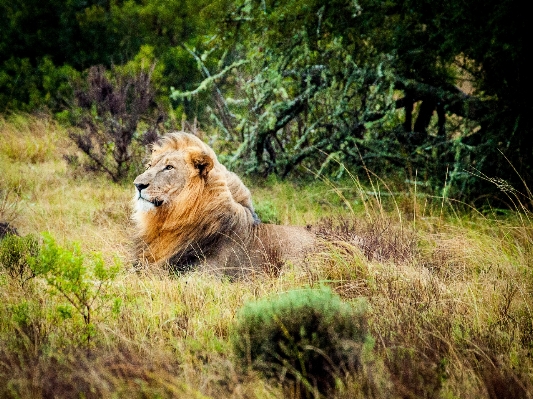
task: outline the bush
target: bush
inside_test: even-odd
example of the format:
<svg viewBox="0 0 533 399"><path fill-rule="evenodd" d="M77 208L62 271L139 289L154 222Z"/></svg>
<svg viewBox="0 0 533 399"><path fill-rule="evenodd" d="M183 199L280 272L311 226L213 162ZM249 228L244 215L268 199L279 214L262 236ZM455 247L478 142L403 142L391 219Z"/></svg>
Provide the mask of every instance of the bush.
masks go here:
<svg viewBox="0 0 533 399"><path fill-rule="evenodd" d="M69 136L75 143L89 158L88 162L84 165L86 169L106 173L113 181L118 182L129 176L138 173L141 169L140 163L144 153L143 145L155 141L158 137L158 125L164 118L155 101L155 90L151 79L155 64L148 70L143 69L139 72L125 72L114 68L108 72L102 65L89 68L87 79L75 92L75 104L71 109L72 122L79 130L69 132ZM66 160L77 166L79 160L75 157L70 157Z"/></svg>
<svg viewBox="0 0 533 399"><path fill-rule="evenodd" d="M279 216L279 211L276 206L272 201L267 200L259 202L255 206L255 210L258 217L263 223L282 224Z"/></svg>
<svg viewBox="0 0 533 399"><path fill-rule="evenodd" d="M81 316L83 328L80 334L80 343L85 343L87 350L92 348L92 337L96 334L95 319L104 304L114 299L114 306L120 306L119 301L105 293L108 287L118 274L120 267L118 258L113 266L106 266L101 254L95 252L89 256L83 255L77 243L72 243L69 248L64 248L58 245L50 234L43 233L43 243L38 255L29 260L30 266L35 274L45 279L53 294L63 298L66 302L57 309L62 319L70 319L77 315Z"/></svg>
<svg viewBox="0 0 533 399"><path fill-rule="evenodd" d="M28 112L35 111L57 110L61 109L72 95L72 87L68 82L79 77L79 72L69 65L55 65L52 57L48 56L32 60L25 57L10 56L5 62L0 62L0 108L3 112L11 110L19 110Z"/></svg>
<svg viewBox="0 0 533 399"><path fill-rule="evenodd" d="M246 304L237 315L237 323L233 333L232 340L236 355L245 365L249 365L269 378L278 378L286 388L293 389L297 396L306 397L314 397L327 394L335 385L337 380L358 369L361 364L362 349L368 336L366 327L365 302L361 301L354 305L343 302L329 288L288 291L275 299L267 299Z"/></svg>

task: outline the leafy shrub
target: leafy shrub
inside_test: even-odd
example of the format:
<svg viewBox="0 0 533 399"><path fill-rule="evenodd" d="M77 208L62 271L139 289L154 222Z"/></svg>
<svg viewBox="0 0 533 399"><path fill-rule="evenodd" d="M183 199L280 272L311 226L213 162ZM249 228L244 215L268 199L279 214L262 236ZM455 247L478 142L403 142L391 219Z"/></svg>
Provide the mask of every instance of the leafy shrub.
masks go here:
<svg viewBox="0 0 533 399"><path fill-rule="evenodd" d="M91 344L91 340L95 333L94 317L96 313L109 298L106 294L106 288L119 272L119 263L107 268L100 254L96 253L91 256L84 256L77 244L73 244L71 249L59 247L51 235L43 233L43 244L38 255L30 259L30 266L35 274L43 277L51 288L52 294L57 294L68 302L57 309L62 319L73 318L75 314L81 316L83 327L81 335L81 341L86 343L88 349Z"/></svg>
<svg viewBox="0 0 533 399"><path fill-rule="evenodd" d="M69 81L78 77L80 73L69 65L55 65L52 57L46 56L34 60L24 57L11 56L4 62L0 62L0 108L4 111L17 109L22 111L51 110L61 109L72 94L72 88Z"/></svg>
<svg viewBox="0 0 533 399"><path fill-rule="evenodd" d="M337 379L343 377L346 373L357 370L361 364L361 353L367 337L365 307L362 301L353 305L344 302L328 288L315 289L294 290L281 294L277 299L266 299L246 304L237 315L237 322L232 339L236 355L244 363L263 373L266 377L279 379L288 388L292 388L303 397L315 397L326 393L334 387Z"/></svg>
<svg viewBox="0 0 533 399"><path fill-rule="evenodd" d="M102 66L94 66L89 69L86 82L75 91L75 104L71 113L74 125L79 129L68 133L70 137L80 149L88 156L89 160L84 166L89 170L104 172L116 182L139 171L140 163L144 151L139 144L147 144L158 138L157 126L164 118L158 111L155 102L155 91L151 78L155 65L148 70L144 69L139 72L122 72L115 67L109 72ZM66 160L75 165L79 162L77 158L72 156Z"/></svg>
<svg viewBox="0 0 533 399"><path fill-rule="evenodd" d="M29 265L29 261L30 257L39 255L39 244L36 238L32 235L28 235L23 237L13 234L14 230L6 230L7 234L2 238L0 236L0 266L6 270L11 277L19 280L22 284L29 279L35 276L34 272Z"/></svg>

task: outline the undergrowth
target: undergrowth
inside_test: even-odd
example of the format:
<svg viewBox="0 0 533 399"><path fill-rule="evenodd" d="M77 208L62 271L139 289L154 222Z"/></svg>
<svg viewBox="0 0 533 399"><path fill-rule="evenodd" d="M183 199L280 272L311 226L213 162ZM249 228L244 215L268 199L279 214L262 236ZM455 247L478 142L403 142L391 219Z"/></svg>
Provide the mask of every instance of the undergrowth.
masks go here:
<svg viewBox="0 0 533 399"><path fill-rule="evenodd" d="M255 203L267 219L284 224L310 225L323 240L303 267L286 264L279 274L235 283L196 272L177 277L155 270L136 271L131 267L129 205L133 189L96 177L82 177L69 169L62 155L72 150L65 131L35 117L14 116L0 122L0 186L3 214L19 234L0 241L0 398L83 397L285 398L311 391L311 397L325 396L320 390L287 389L290 373L265 374L263 368L245 368L231 337L252 302L277 307L275 297L295 304L308 303L318 311L323 304L304 300L304 292L319 296L326 286L339 309L356 308L365 300L365 332L374 344L371 350L358 352L357 367L348 367L329 385L328 398L529 398L533 397L533 226L528 208L519 206L514 212L488 208L479 211L443 198L433 198L399 182L384 182L373 176L363 181L354 177L342 182L291 183L272 180L259 185L250 184ZM25 154L17 140L30 141L32 132L52 149L41 156ZM338 349L361 344L361 335L349 335L326 350L330 358ZM54 249L64 257L46 269L28 260L47 258ZM245 322L245 328L254 328L266 336L273 324ZM304 351L300 350L289 354L291 361ZM39 233L49 231L46 241ZM304 336L299 330L290 337Z"/></svg>
<svg viewBox="0 0 533 399"><path fill-rule="evenodd" d="M361 368L363 347L369 339L366 328L365 306L363 302L352 305L344 302L327 288L290 290L275 297L247 303L238 313L232 338L235 353L245 367L250 367L259 371L267 377L281 380L287 395L305 398L328 396L345 376L356 372Z"/></svg>

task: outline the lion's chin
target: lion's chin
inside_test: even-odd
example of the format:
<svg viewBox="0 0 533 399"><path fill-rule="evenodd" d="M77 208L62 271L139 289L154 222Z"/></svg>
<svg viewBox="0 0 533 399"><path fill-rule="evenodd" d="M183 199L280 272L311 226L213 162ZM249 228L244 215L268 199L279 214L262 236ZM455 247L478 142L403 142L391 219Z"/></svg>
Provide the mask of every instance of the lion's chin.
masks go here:
<svg viewBox="0 0 533 399"><path fill-rule="evenodd" d="M156 200L152 202L147 200L143 198L140 198L136 201L135 206L136 210L140 212L148 212L153 210L162 205L163 201L157 200Z"/></svg>

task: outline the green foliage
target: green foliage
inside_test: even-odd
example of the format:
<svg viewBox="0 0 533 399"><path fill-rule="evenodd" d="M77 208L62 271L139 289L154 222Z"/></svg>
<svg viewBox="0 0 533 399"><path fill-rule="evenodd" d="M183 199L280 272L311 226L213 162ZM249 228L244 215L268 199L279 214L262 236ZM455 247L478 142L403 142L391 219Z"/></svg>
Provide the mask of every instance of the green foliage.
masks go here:
<svg viewBox="0 0 533 399"><path fill-rule="evenodd" d="M221 17L227 1L168 1L152 0L143 2L98 0L64 2L55 0L31 1L16 0L12 1L0 0L0 19L6 23L0 32L0 111L19 109L28 111L47 107L55 112L60 111L67 105L64 95L72 95L67 84L68 79L95 65L124 65L143 52L143 46L151 46L162 70L162 79L158 91L166 94L170 85L189 91L201 80L201 72L196 69L194 60L181 45L187 43L193 47L200 46L214 29L214 24ZM185 105L185 112L191 112L198 107L198 102L185 101L175 105Z"/></svg>
<svg viewBox="0 0 533 399"><path fill-rule="evenodd" d="M355 175L369 169L381 175L396 173L410 181L423 180L429 191L446 196L472 198L499 190L485 177L504 178L517 188L533 180L533 146L528 138L533 128L530 95L532 88L525 41L528 31L527 12L518 0L480 2L392 0L385 2L374 0L289 0L284 2L248 0L228 1L116 1L0 0L0 18L6 22L0 33L0 111L48 109L61 112L73 94L71 82L78 80L81 72L95 65L116 66L132 72L149 59L148 64L157 63L154 79L156 99L176 121L198 118L202 124L210 123L231 154L232 165L251 173L286 175L311 170L337 177L344 175L346 166Z"/></svg>
<svg viewBox="0 0 533 399"><path fill-rule="evenodd" d="M39 244L37 240L33 235L29 235L22 237L12 234L7 234L5 237L0 239L0 265L12 278L17 280L22 284L35 275L29 264L31 257L36 257L39 253Z"/></svg>
<svg viewBox="0 0 533 399"><path fill-rule="evenodd" d="M303 387L304 396L311 397L317 393L325 394L331 389L335 387L336 379L344 377L346 373L356 371L361 365L361 357L363 346L367 339L365 305L362 301L352 305L344 302L327 288L294 290L281 294L276 298L270 298L246 304L237 315L237 321L232 338L236 355L243 362L264 373L267 377L280 379Z"/></svg>
<svg viewBox="0 0 533 399"><path fill-rule="evenodd" d="M49 339L41 326L48 316L62 321L71 320L75 337L71 344L83 344L87 349L91 349L91 341L96 332L95 319L102 305L108 304L114 314L120 313L120 300L108 296L106 289L110 282L114 280L119 270L119 263L107 268L100 254L94 254L89 257L83 255L75 243L70 250L58 246L49 234L44 234L42 247L34 236L30 235L24 237L8 234L0 242L0 265L14 281L19 281L24 290L25 301L8 306L12 324L23 333L23 338L33 344L42 343ZM35 279L33 284L25 284L32 278L45 279L51 295L59 297L59 304L42 307L34 297L39 286ZM18 345L13 339L13 344Z"/></svg>
<svg viewBox="0 0 533 399"><path fill-rule="evenodd" d="M45 344L47 340L46 333L44 326L46 317L46 312L41 303L30 298L26 298L16 303L9 304L4 315L7 316L5 320L6 324L18 333L14 336L10 336L4 337L11 347L23 354L26 351L30 352L34 351L40 346Z"/></svg>
<svg viewBox="0 0 533 399"><path fill-rule="evenodd" d="M65 105L64 96L69 94L68 79L73 77L80 68L102 60L101 53L110 53L112 48L110 44L116 37L105 26L105 22L101 19L90 26L79 26L83 19L84 9L98 6L99 0L87 2L83 1L64 2L55 0L37 1L0 1L0 18L6 22L0 33L0 94L0 110L23 109L27 111L46 107L57 109Z"/></svg>
<svg viewBox="0 0 533 399"><path fill-rule="evenodd" d="M28 111L46 108L57 109L64 107L72 96L72 90L69 82L79 76L79 72L68 65L56 66L50 58L46 56L38 61L35 67L28 58L16 58L12 57L4 62L0 69L0 111L17 109Z"/></svg>
<svg viewBox="0 0 533 399"><path fill-rule="evenodd" d="M405 142L417 147L417 153L424 156L432 165L427 174L445 176L448 169L448 183L456 184L456 191L473 197L482 193L504 197L490 181L475 178L470 172L480 171L490 178L496 176L511 181L515 187L523 187L524 182L529 185L533 177L532 163L533 149L529 139L533 126L531 103L528 99L533 88L532 81L528 74L518 73L528 69L525 45L529 24L519 1L452 1L437 4L429 1L398 0L386 3L366 1L361 5L389 35L373 41L380 51L395 51L395 68L401 81L396 86L405 93L403 107L405 114L403 130L407 133ZM430 157L431 151L441 153L437 161ZM412 165L421 169L418 162ZM437 141L431 139L436 134Z"/></svg>
<svg viewBox="0 0 533 399"><path fill-rule="evenodd" d="M95 335L94 317L99 308L109 299L106 295L106 288L117 276L120 267L118 261L112 266L106 267L102 256L96 253L89 257L83 255L78 245L73 244L71 249L63 248L57 245L54 239L48 234L43 234L43 245L38 255L30 259L30 266L35 274L45 279L52 290L52 294L62 296L68 303L61 305L56 309L62 319L71 318L73 311L83 318L83 331L80 338L86 342L88 349L91 344L91 338Z"/></svg>
<svg viewBox="0 0 533 399"><path fill-rule="evenodd" d="M276 206L272 201L267 200L256 203L254 207L256 213L259 218L263 223L267 223L280 224L281 222L279 215L279 211Z"/></svg>
<svg viewBox="0 0 533 399"><path fill-rule="evenodd" d="M371 14L363 13L359 4L347 1L324 2L319 0L304 5L298 0L281 4L244 1L234 11L226 28L226 46L231 46L247 61L239 72L227 77L237 83L238 89L228 88L228 98L216 107L213 117L225 140L240 143L234 150L233 166L240 167L249 172L267 174L273 172L285 176L300 167L340 177L345 173L344 165L349 165L353 173L361 166L377 167L386 172L413 162L411 155L417 152L404 146L398 139L397 128L401 123L401 116L397 111L398 84L403 78L397 74L395 50L378 51L379 41L375 43L371 40L378 25ZM216 77L242 64L229 56L221 62L223 67ZM207 90L210 86L200 85L197 90Z"/></svg>

